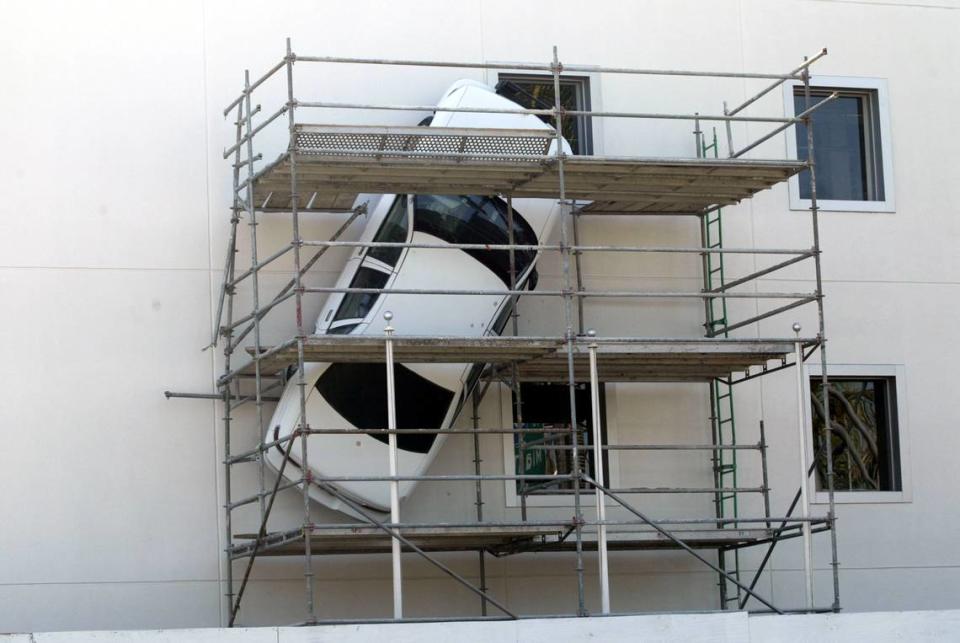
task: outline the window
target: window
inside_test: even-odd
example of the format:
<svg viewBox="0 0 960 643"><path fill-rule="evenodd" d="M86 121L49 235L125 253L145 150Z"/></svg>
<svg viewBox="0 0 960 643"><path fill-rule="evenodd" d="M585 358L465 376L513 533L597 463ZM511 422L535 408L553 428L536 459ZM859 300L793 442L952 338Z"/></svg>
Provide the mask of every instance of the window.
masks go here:
<svg viewBox="0 0 960 643"><path fill-rule="evenodd" d="M873 211L893 211L892 167L885 81L873 79L814 77L809 104L815 105L836 91L839 96L812 112L818 205L826 210ZM804 171L791 181L791 208L806 209L810 207L811 188L809 171ZM806 160L808 151L806 125L798 124L788 139L788 153L799 159ZM792 82L785 90L786 110L790 115L802 113L807 107L803 86Z"/></svg>
<svg viewBox="0 0 960 643"><path fill-rule="evenodd" d="M556 106L553 76L521 75L501 75L496 87L497 93L528 109L552 109ZM575 155L589 155L593 153L593 146L590 117L579 115L564 118L562 124L563 134ZM589 79L585 77L560 77L560 103L566 110L590 111ZM547 115L539 117L545 122L553 126L553 118Z"/></svg>
<svg viewBox="0 0 960 643"><path fill-rule="evenodd" d="M390 210L373 239L374 242L387 242L400 243L406 241L408 225L407 220L407 195L397 195ZM370 249L366 256L380 261L389 266L395 266L401 254L403 249L399 247L376 247Z"/></svg>
<svg viewBox="0 0 960 643"><path fill-rule="evenodd" d="M346 294L341 305L334 318L334 322L343 320L364 319L369 312L380 295L376 293L364 293L352 292ZM389 274L367 267L360 267L350 284L349 288L380 289L385 286L389 278Z"/></svg>
<svg viewBox="0 0 960 643"><path fill-rule="evenodd" d="M815 161L818 180L818 196L828 200L865 201L883 201L884 188L875 91L844 91L836 98L813 112ZM805 159L808 154L808 139L806 126L801 124L795 128L798 158ZM801 198L809 200L811 189L809 172L805 171L800 174L799 190ZM800 113L806 109L806 100L802 88L794 88L795 112ZM832 90L817 88L811 91L811 106L829 97Z"/></svg>
<svg viewBox="0 0 960 643"><path fill-rule="evenodd" d="M902 491L896 377L842 376L830 376L828 388L829 412L831 420L831 448L833 453L834 487L836 492ZM813 377L810 382L811 414L816 462L816 488L820 491L827 489L826 455L822 448L825 430L824 391L821 377Z"/></svg>
<svg viewBox="0 0 960 643"><path fill-rule="evenodd" d="M526 432L514 434L514 450L515 472L526 475L563 474L573 472L572 445L572 434L570 427L569 385L565 384L543 383L521 383L520 389L522 404L523 422L519 427L531 429ZM575 392L578 418L578 445L593 445L592 409L589 386L577 383ZM527 495L549 495L569 493L573 490L572 481L524 482L516 480L516 493L520 493L525 483ZM580 469L588 475L593 476L593 451L584 449L579 451ZM605 394L602 383L600 393L601 415L601 441L606 444ZM605 474L610 469L605 451L603 457ZM581 489L590 489L589 485L582 484Z"/></svg>

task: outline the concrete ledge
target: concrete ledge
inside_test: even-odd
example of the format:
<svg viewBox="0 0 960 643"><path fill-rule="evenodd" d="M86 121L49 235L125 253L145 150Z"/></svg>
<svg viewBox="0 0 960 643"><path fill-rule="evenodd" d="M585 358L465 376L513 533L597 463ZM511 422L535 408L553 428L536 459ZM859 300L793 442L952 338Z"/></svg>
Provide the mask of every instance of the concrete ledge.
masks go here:
<svg viewBox="0 0 960 643"><path fill-rule="evenodd" d="M71 632L0 635L0 643L158 643L186 641L205 643L353 643L373 641L396 643L446 642L469 643L473 642L548 643L594 639L605 643L678 641L697 643L731 643L801 641L824 643L856 640L885 641L932 641L955 640L960 632L960 610L893 612L776 616L749 616L743 612L572 618L527 619L516 621L471 621L389 624L351 624L310 627L222 628L170 630Z"/></svg>

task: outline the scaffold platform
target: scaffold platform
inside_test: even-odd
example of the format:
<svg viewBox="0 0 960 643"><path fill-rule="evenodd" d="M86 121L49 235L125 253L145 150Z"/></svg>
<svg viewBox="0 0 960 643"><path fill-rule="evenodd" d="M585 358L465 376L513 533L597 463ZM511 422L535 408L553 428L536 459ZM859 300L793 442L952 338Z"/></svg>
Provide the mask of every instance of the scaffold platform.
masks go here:
<svg viewBox="0 0 960 643"><path fill-rule="evenodd" d="M291 208L291 176L296 173L300 208L328 211L350 209L359 193L493 194L508 194L515 198L557 198L558 170L557 156L547 152L554 137L552 130L488 130L473 128L347 126L300 124L291 137L291 150L284 153L253 176L254 193L272 209ZM804 161L784 160L578 156L564 156L563 167L567 200L590 201L580 213L694 214L716 206L731 205L782 182L807 167Z"/></svg>
<svg viewBox="0 0 960 643"><path fill-rule="evenodd" d="M705 381L758 367L763 368L773 361L781 365L796 348L790 339L595 339L581 338L574 341L574 376L581 381L589 380L589 346L596 343L600 381L636 382L653 381ZM484 337L480 338L395 336L393 340L395 361L402 363L484 363L494 365L493 372L516 362L520 381L566 382L568 377L568 360L566 342L559 338L533 337ZM321 363L385 361L385 338L376 336L333 336L315 335L304 341L304 361ZM279 350L264 348L269 355L261 360L261 373L274 373L297 364L298 352L295 343ZM238 371L243 375L254 374L254 367L252 360Z"/></svg>
<svg viewBox="0 0 960 643"><path fill-rule="evenodd" d="M166 392L166 396L215 400L222 408L225 593L230 625L237 624L258 556L303 557L306 623L318 622L313 555L391 554L395 620L404 618L401 551L414 552L479 599L478 612L523 617L487 588L486 557L568 551L576 577L578 614L588 614L583 551L597 551L599 601L609 609L608 551L683 550L717 575L717 605L722 609L756 607L784 613L756 588L778 542L801 537L808 553L811 535L835 529L832 487L826 517L812 517L800 478L793 501L782 514L772 513L764 418L754 428L734 421L734 385L790 367L802 382L804 361L819 351L823 387L827 386L816 176L811 173L810 246L777 248L725 246L722 219L737 212L722 211L813 167L813 145L803 159L748 158L744 156L801 125L812 138L811 113L839 95L810 101L810 66L828 52L824 49L785 73L664 70L562 64L555 48L551 61L519 64L371 59L297 55L288 39L285 56L256 80L245 70L243 90L222 112L233 119L236 139L222 151L232 168L231 226L210 346L222 346L223 368L212 393ZM321 475L306 454L324 445L320 436L337 430L312 425L306 413L286 439L264 430L269 406L294 372L309 363L481 363L483 383L470 396L472 427L443 429L472 439L472 462L466 471L409 476ZM294 83L295 70L307 64L399 66L539 72L557 87L566 73L737 80L764 80L746 100L712 115L692 106L684 113L598 111L563 105L507 108L447 107L451 111L528 114L548 124L542 129L493 129L485 119L478 128L326 124L323 109L406 111L420 118L443 110L433 106L330 102L332 97L296 94L309 83ZM547 199L559 203L559 242L520 243L433 243L354 240L355 221L369 212L362 195L481 195L515 199ZM506 336L312 335L304 312L319 309L318 296L339 293L392 293L407 296L473 295L503 298L514 321ZM509 290L313 286L312 273L331 247L491 250L511 252ZM601 382L688 382L709 388L709 440L647 443L639 432L605 438ZM707 336L695 338L595 336L584 321L601 319L603 300L686 300L703 304L703 318L682 324ZM682 256L701 273L701 285L688 289L602 290L585 278L584 257L601 253ZM592 126L593 119L688 122L694 140L687 157L652 156L683 150L644 138L649 128L623 140L627 156L572 155L557 150L570 117ZM399 484L407 480L452 486L448 501L474 509L412 521L393 493L390 520L347 499L341 482ZM679 472L698 475L694 480L655 479L644 488L617 477L649 451L684 453L701 460ZM562 405L570 410L567 424L552 420L539 442L525 438L536 429L523 383L566 384ZM559 253L562 282L553 289L521 290L514 251ZM521 336L517 300L552 297L562 305L564 328L549 327L549 336ZM787 334L785 313L806 305L816 308L817 322L806 337L730 338L735 330L759 331L758 322L776 317ZM807 108L796 114L751 115L745 109L789 82L803 86ZM740 287L802 262L813 272L811 292L778 292ZM654 224L685 228L700 241L676 247L640 244L644 216L670 217ZM604 245L589 245L588 226L606 225L609 215L635 215L636 230ZM483 415L479 406L494 383L505 384L514 411L513 420ZM303 236L304 215L351 214L323 240ZM476 552L478 583L449 568L437 553ZM334 516L312 512L314 484L356 510ZM262 111L257 88L285 71L286 99ZM533 451L570 452L563 467L528 468L525 455ZM486 511L490 486L517 484L517 503ZM289 280L277 290L259 276L283 256L291 259ZM711 498L687 515L663 494L692 494ZM265 455L277 446L287 456L270 486ZM754 570L741 569L740 547L766 547ZM834 610L840 607L836 536L830 536ZM649 493L673 509L670 519L647 517ZM390 427L346 432L406 435L440 430ZM546 493L575 497L551 509L528 499ZM742 494L754 494L763 511L747 518L740 510ZM274 513L274 501L289 490L301 494L300 502ZM601 331L629 335L642 327L612 322ZM386 417L396 410L394 382L387 385ZM589 435L578 430L588 408L592 415ZM759 461L750 469L738 465L737 454ZM726 149L720 152L717 127L726 128ZM305 409L309 388L299 385L297 396ZM813 565L805 553L805 575L811 584ZM293 309L296 318L283 321L277 311ZM833 450L824 448L820 456L832 467ZM757 300L754 306L730 306L732 300ZM289 240L278 235L279 225L290 225ZM797 473L809 470L802 449ZM269 235L257 237L258 227L270 222ZM754 259L724 263L731 254ZM395 458L398 440L385 440Z"/></svg>
<svg viewBox="0 0 960 643"><path fill-rule="evenodd" d="M574 551L577 543L569 537L574 527L504 526L479 525L472 527L414 527L401 530L403 537L424 552L484 551L499 556L521 553ZM392 536L383 529L370 526L338 529L324 528L310 529L311 551L318 555L333 555L390 553ZM775 530L766 528L673 528L670 533L690 548L705 549L746 545L772 537ZM676 542L651 528L635 528L630 530L608 531L608 549L621 551L680 548ZM296 531L267 537L257 553L263 556L287 556L302 555L304 550L303 531ZM252 551L256 535L239 533L236 538L250 542L240 543L231 551L235 558L246 556ZM584 550L597 550L595 534L584 533L582 544ZM414 551L404 543L401 548L406 552Z"/></svg>

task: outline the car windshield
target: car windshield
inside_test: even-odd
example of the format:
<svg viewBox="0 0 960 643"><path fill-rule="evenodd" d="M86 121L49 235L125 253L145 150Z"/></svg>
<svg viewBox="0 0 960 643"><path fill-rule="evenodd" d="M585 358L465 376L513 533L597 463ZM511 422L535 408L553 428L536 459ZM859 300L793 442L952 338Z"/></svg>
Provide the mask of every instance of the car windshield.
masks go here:
<svg viewBox="0 0 960 643"><path fill-rule="evenodd" d="M417 195L415 201L414 229L451 243L495 245L507 245L510 239L509 218L506 204L501 199L481 196L455 196ZM508 250L496 250L466 249L465 252L494 272L506 285L510 285L510 254ZM520 245L537 245L536 235L524 218L514 209L513 218L514 243ZM515 272L517 279L533 261L536 255L535 250L516 250L514 254Z"/></svg>

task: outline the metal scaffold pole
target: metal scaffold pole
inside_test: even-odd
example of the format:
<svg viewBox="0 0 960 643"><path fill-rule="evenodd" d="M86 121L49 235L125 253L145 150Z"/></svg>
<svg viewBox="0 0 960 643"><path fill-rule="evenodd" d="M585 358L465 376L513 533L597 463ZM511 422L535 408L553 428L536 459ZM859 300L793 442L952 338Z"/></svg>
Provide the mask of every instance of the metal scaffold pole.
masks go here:
<svg viewBox="0 0 960 643"><path fill-rule="evenodd" d="M299 392L300 465L303 475L302 493L303 513L304 565L305 588L308 620L316 619L314 592L314 575L312 561L312 542L309 487L311 483L311 474L308 455L309 423L306 408L306 392L304 343L306 336L303 314L303 301L304 289L302 283L301 256L302 241L300 232L298 202L298 178L296 160L296 154L291 154L290 193L290 209L293 237L292 241L294 264L294 289L296 326L297 364L297 384ZM286 56L287 106L290 147L295 148L297 144L295 111L296 105L293 83L293 69L296 57L292 50L291 42L289 37L286 41Z"/></svg>
<svg viewBox="0 0 960 643"><path fill-rule="evenodd" d="M835 501L835 483L831 418L829 408L829 387L826 345L824 302L819 227L819 210L817 198L816 165L815 160L813 118L811 113L813 109L809 65L803 67L801 74L804 97L804 122L807 140L807 162L810 179L810 206L813 241L817 301L819 347L820 351L821 381L823 395L824 433L821 446L826 463L826 470L828 501L828 517L830 528L832 581L833 581L833 611L840 611L839 565L837 549ZM835 91L830 98L837 97ZM825 48L821 53L826 54Z"/></svg>
<svg viewBox="0 0 960 643"><path fill-rule="evenodd" d="M603 459L603 443L601 433L601 423L598 368L597 359L597 342L591 342L588 347L589 353L592 418L592 431L594 474L599 481L605 482ZM605 502L603 491L595 486L595 497L596 503L599 570L599 575L601 594L601 610L603 614L610 614L610 595ZM596 330L590 329L586 334L592 339L596 337Z"/></svg>
<svg viewBox="0 0 960 643"><path fill-rule="evenodd" d="M799 333L801 329L800 323L794 323L793 329L797 336L795 348L797 395L798 458L800 466L800 514L803 519L809 518L809 503L807 487L807 478L806 427L805 412L806 404L803 369L803 351ZM812 562L813 557L811 527L809 523L805 521L802 525L803 543L803 553L806 607L813 610L814 604Z"/></svg>
<svg viewBox="0 0 960 643"><path fill-rule="evenodd" d="M235 127L237 146L234 154L232 203L230 225L231 231L228 246L220 305L226 307L226 328L231 326L233 317L235 289L231 284L234 276L236 260L236 240L241 208L238 191L240 171L241 148L239 144L243 130L243 103L237 103ZM224 513L224 549L229 552L233 542L232 512L229 508L232 496L231 454L232 420L232 402L234 398L231 392L232 383L229 382L222 387L224 446L224 501L226 509ZM225 567L226 584L225 595L228 615L232 613L234 599L233 588L233 563L228 554ZM231 343L232 331L226 330L224 340L224 371L229 373L233 349ZM212 345L215 345L221 331L219 325L221 308L218 312Z"/></svg>
<svg viewBox="0 0 960 643"><path fill-rule="evenodd" d="M393 478L390 482L390 504L391 522L395 525L400 523L400 504L398 462L396 406L394 374L393 334L394 330L391 324L394 315L388 311L383 314L387 324L384 329L385 337L387 404L389 463L389 475ZM399 538L399 529L394 528L394 536L391 540L391 552L393 583L393 611L395 620L403 617L401 546ZM413 198L408 196L408 204Z"/></svg>
<svg viewBox="0 0 960 643"><path fill-rule="evenodd" d="M250 77L249 70L245 70L245 96L244 101L246 130L247 172L246 201L248 221L250 232L250 263L252 296L254 319L254 345L257 357L255 361L255 389L258 430L258 466L260 501L260 517L262 522L266 514L265 483L265 463L263 447L264 437L264 426L262 388L262 368L258 357L262 347L261 338L259 295L259 270L256 209L254 203L254 192L252 180L254 170L253 166L252 109L250 93Z"/></svg>
<svg viewBox="0 0 960 643"><path fill-rule="evenodd" d="M561 101L560 74L563 69L558 57L557 47L554 46L551 68L553 77L556 157L560 212L560 239L564 285L563 303L569 394L572 454L574 510L576 549L576 565L578 608L577 613L582 616L586 614L584 582L581 492L582 472L580 462L579 443L579 428L577 416L575 364L574 357L573 303L570 254L567 219L572 212L566 199L566 189L564 171L565 153L563 147L564 139L562 134L563 108Z"/></svg>
<svg viewBox="0 0 960 643"><path fill-rule="evenodd" d="M480 424L479 405L483 394L479 392L480 386L478 383L471 394L472 420L472 437L474 460L474 472L477 478L475 484L475 501L477 524L484 523L481 468L480 439ZM482 616L487 616L488 612L487 601L485 595L488 590L486 580L486 556L483 548L478 548L478 555L480 588L481 595L480 599Z"/></svg>
<svg viewBox="0 0 960 643"><path fill-rule="evenodd" d="M515 228L515 221L512 195L507 195L507 203L509 255L510 291L517 291ZM511 384L513 403L513 421L512 426L516 429L523 429L522 393L518 377L518 367L515 361L511 363ZM519 326L518 297L512 294L509 301L512 336L519 336ZM526 433L521 431L518 436L519 448L519 463L518 472L525 472L527 454L526 441ZM523 520L527 519L528 508L527 487L525 480L520 480L519 485L519 491L521 514Z"/></svg>

